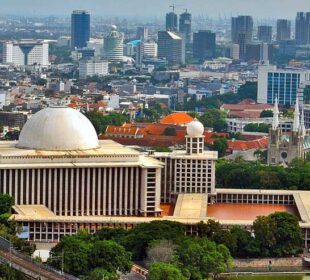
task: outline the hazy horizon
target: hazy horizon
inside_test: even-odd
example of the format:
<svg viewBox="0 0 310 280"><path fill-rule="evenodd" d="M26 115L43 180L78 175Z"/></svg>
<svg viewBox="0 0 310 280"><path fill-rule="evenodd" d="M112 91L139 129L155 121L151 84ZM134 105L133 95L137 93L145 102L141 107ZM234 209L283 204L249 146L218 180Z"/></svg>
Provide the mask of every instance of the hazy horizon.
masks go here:
<svg viewBox="0 0 310 280"><path fill-rule="evenodd" d="M91 14L96 16L119 17L154 17L163 16L166 12L172 9L168 7L173 3L177 5L176 12L181 13L186 9L195 16L206 15L212 18L245 14L251 15L256 18L268 18L272 19L279 18L294 18L297 11L310 11L310 7L309 0L268 0L193 0L190 2L187 0L170 0L172 1L163 0L95 0L88 1L82 0L55 0L51 1L43 0L0 0L1 6L1 14L21 15L30 16L65 15L69 15L74 9L83 9L88 10Z"/></svg>

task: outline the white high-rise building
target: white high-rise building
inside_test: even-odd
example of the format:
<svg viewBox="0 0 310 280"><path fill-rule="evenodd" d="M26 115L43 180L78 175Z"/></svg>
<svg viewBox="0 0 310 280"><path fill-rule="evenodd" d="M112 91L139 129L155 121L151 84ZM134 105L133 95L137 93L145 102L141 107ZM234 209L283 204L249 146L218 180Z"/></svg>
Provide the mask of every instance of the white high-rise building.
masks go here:
<svg viewBox="0 0 310 280"><path fill-rule="evenodd" d="M104 42L103 38L90 38L90 41L87 42L87 48L89 49L93 49L95 51L94 55L96 56L100 56L102 53L103 46Z"/></svg>
<svg viewBox="0 0 310 280"><path fill-rule="evenodd" d="M231 58L234 60L239 60L240 47L239 44L232 44L231 51Z"/></svg>
<svg viewBox="0 0 310 280"><path fill-rule="evenodd" d="M108 75L108 61L100 59L94 58L93 59L89 59L81 60L79 64L79 75L80 79L86 79L89 75L90 77L95 76L103 76Z"/></svg>
<svg viewBox="0 0 310 280"><path fill-rule="evenodd" d="M122 62L123 60L123 46L124 34L120 32L117 31L117 27L114 25L112 25L111 31L109 35L108 36L104 38L104 42L103 53L104 57L110 61L115 62Z"/></svg>
<svg viewBox="0 0 310 280"><path fill-rule="evenodd" d="M17 66L31 66L36 65L40 66L45 67L50 65L49 60L49 45L47 41L43 40L22 40L18 41L8 41L4 43L3 56L3 63L10 64Z"/></svg>
<svg viewBox="0 0 310 280"><path fill-rule="evenodd" d="M146 58L155 58L157 57L157 53L158 47L157 43L153 42L141 42L138 46L137 51L136 60L138 64L141 64L143 59Z"/></svg>

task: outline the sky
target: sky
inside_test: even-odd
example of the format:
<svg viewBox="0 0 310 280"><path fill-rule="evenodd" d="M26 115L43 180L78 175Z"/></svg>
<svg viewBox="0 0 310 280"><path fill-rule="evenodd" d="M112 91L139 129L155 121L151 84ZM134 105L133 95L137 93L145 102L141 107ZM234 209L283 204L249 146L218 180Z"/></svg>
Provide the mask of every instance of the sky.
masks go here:
<svg viewBox="0 0 310 280"><path fill-rule="evenodd" d="M202 15L206 15L212 18L218 18L219 15L229 17L235 15L249 14L256 18L264 18L269 19L280 18L288 18L293 19L298 11L310 11L310 0L0 0L1 9L0 14L21 15L29 16L38 15L44 16L49 15L69 15L73 9L85 9L94 15L113 17L160 17L172 8L168 8L173 2L176 6L176 12L181 13L187 8L194 16Z"/></svg>

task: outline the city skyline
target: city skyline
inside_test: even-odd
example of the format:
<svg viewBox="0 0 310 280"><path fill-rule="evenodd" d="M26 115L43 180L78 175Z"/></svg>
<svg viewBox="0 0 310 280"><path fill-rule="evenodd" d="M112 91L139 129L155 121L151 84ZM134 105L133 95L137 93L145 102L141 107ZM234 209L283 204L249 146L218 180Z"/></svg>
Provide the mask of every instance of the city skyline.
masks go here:
<svg viewBox="0 0 310 280"><path fill-rule="evenodd" d="M161 0L156 1L156 8L152 0L135 0L128 2L120 0L107 0L103 2L99 0L94 0L90 2L79 0L74 1L70 0L65 1L56 0L52 2L36 0L29 0L21 3L19 0L3 0L1 14L46 16L47 15L66 15L77 9L86 9L92 14L98 16L111 16L111 12L117 17L157 17L173 9L169 7L173 2L176 6L176 13L181 13L187 8L194 16L205 15L212 18L227 17L245 14L253 15L257 18L288 18L292 19L296 17L296 12L309 10L309 4L307 0L300 0L296 1L286 0L271 0L267 2L262 0L254 1L235 0L232 6L230 0L223 0L219 1L211 0L195 0L189 3L188 1L182 0L171 1ZM143 6L143 10L139 11L136 6ZM278 8L280 4L281 9Z"/></svg>

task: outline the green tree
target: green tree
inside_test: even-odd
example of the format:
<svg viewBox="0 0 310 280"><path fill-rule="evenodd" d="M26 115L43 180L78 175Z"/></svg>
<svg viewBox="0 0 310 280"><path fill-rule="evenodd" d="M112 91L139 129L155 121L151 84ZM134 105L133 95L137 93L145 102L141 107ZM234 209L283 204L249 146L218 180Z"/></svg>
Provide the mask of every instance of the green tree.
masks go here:
<svg viewBox="0 0 310 280"><path fill-rule="evenodd" d="M275 229L274 236L276 242L272 249L272 254L275 256L280 257L294 255L301 253L303 248L302 235L302 231L299 225L298 219L296 216L286 212L277 212L270 215L269 218L275 225Z"/></svg>
<svg viewBox="0 0 310 280"><path fill-rule="evenodd" d="M218 151L218 156L221 157L225 156L227 150L229 146L228 145L227 139L223 137L222 137L215 140L214 140L213 144L209 145L210 149L213 150Z"/></svg>
<svg viewBox="0 0 310 280"><path fill-rule="evenodd" d="M272 251L272 247L275 246L276 242L275 234L276 228L276 223L268 217L264 216L261 216L257 217L253 224L253 227L255 238L257 241L260 248L260 255L264 257L266 257L270 256Z"/></svg>
<svg viewBox="0 0 310 280"><path fill-rule="evenodd" d="M202 221L197 224L197 229L199 238L200 237L207 237L210 239L212 239L215 234L218 233L221 229L220 223L211 219L210 219L206 222L208 223L205 223Z"/></svg>
<svg viewBox="0 0 310 280"><path fill-rule="evenodd" d="M173 127L167 127L164 132L163 134L166 136L176 136L176 129Z"/></svg>
<svg viewBox="0 0 310 280"><path fill-rule="evenodd" d="M119 126L123 124L128 121L129 121L129 116L127 115L122 114L113 112L107 115L103 115L95 111L90 111L92 112L87 112L83 114L90 120L90 121L93 125L98 135L104 133L108 125L114 125Z"/></svg>
<svg viewBox="0 0 310 280"><path fill-rule="evenodd" d="M112 273L105 270L101 268L96 268L90 272L86 277L82 277L81 280L103 280L101 279L108 280L119 280L119 275L118 277L117 273Z"/></svg>
<svg viewBox="0 0 310 280"><path fill-rule="evenodd" d="M57 268L61 270L62 262L62 257L63 255L64 271L77 276L88 273L89 269L89 255L91 247L90 243L83 240L77 236L64 236L62 240L51 250L51 256L48 260L48 263Z"/></svg>
<svg viewBox="0 0 310 280"><path fill-rule="evenodd" d="M96 240L112 240L120 244L122 244L123 239L124 240L128 233L128 231L120 227L118 228L103 228L95 233L92 237Z"/></svg>
<svg viewBox="0 0 310 280"><path fill-rule="evenodd" d="M245 99L251 99L256 100L257 98L257 82L247 82L239 88L237 93L229 93L221 95L217 95L209 97L206 98L198 101L193 98L185 101L183 106L179 106L178 109L180 110L193 111L197 108L205 108L210 109L214 108L219 109L222 105L224 103L231 104L235 104L240 102Z"/></svg>
<svg viewBox="0 0 310 280"><path fill-rule="evenodd" d="M231 251L232 256L235 257L243 258L251 256L251 250L248 245L252 242L253 238L248 230L244 229L239 226L233 226L230 231L231 235L233 236L236 241L236 249L233 251Z"/></svg>
<svg viewBox="0 0 310 280"><path fill-rule="evenodd" d="M237 241L235 235L234 235L228 230L223 230L223 229L215 233L212 239L212 240L218 244L222 244L226 246L229 250L232 255L235 254L235 253L237 249Z"/></svg>
<svg viewBox="0 0 310 280"><path fill-rule="evenodd" d="M258 248L260 248L260 256L266 257L270 256L279 257L283 257L298 254L302 252L302 232L297 218L295 215L285 212L277 212L265 217L261 216L256 219L253 224L254 233Z"/></svg>
<svg viewBox="0 0 310 280"><path fill-rule="evenodd" d="M269 118L273 117L273 111L271 110L263 110L260 114L260 118Z"/></svg>
<svg viewBox="0 0 310 280"><path fill-rule="evenodd" d="M13 197L12 197L8 194L4 193L0 193L0 215L8 213L11 213L11 209L15 202Z"/></svg>
<svg viewBox="0 0 310 280"><path fill-rule="evenodd" d="M216 275L220 273L224 273L230 267L231 261L231 256L228 249L223 245L217 245L213 242L205 238L193 239L194 238L189 238L183 240L177 248L176 251L176 257L175 261L182 270L184 275L190 275L190 279L196 280L205 279L212 275Z"/></svg>
<svg viewBox="0 0 310 280"><path fill-rule="evenodd" d="M267 163L267 155L268 151L266 150L262 151L264 150L257 149L254 153L254 156L256 156L259 162L265 164Z"/></svg>
<svg viewBox="0 0 310 280"><path fill-rule="evenodd" d="M226 113L223 111L216 109L207 109L205 112L199 119L203 124L206 127L210 127L214 129L214 131L223 131L226 127Z"/></svg>
<svg viewBox="0 0 310 280"><path fill-rule="evenodd" d="M16 279L20 280L24 280L29 279L20 271L18 271L12 268L7 264L0 264L0 279L7 280L16 280Z"/></svg>
<svg viewBox="0 0 310 280"><path fill-rule="evenodd" d="M176 241L184 237L185 229L184 225L180 223L176 222L164 221L153 221L149 223L142 223L138 225L128 232L128 234L124 241L125 248L133 253L133 260L140 260L144 259L147 255L147 249L151 243L157 240L169 240Z"/></svg>
<svg viewBox="0 0 310 280"><path fill-rule="evenodd" d="M96 241L93 245L89 255L90 259L90 264L93 269L99 267L109 272L115 273L117 270L125 273L130 271L132 265L131 260L131 253L127 252L126 251L123 246L120 245L114 241L110 240L104 240L100 241Z"/></svg>
<svg viewBox="0 0 310 280"><path fill-rule="evenodd" d="M148 278L146 279L151 280L177 280L175 279L182 280L186 280L187 278L183 276L180 270L175 266L171 264L161 262L157 262L153 264L152 264L149 270Z"/></svg>
<svg viewBox="0 0 310 280"><path fill-rule="evenodd" d="M250 123L246 125L245 124L244 131L249 132L253 132L268 133L269 131L269 129L270 125L263 123Z"/></svg>

